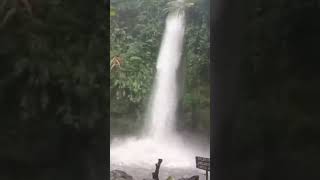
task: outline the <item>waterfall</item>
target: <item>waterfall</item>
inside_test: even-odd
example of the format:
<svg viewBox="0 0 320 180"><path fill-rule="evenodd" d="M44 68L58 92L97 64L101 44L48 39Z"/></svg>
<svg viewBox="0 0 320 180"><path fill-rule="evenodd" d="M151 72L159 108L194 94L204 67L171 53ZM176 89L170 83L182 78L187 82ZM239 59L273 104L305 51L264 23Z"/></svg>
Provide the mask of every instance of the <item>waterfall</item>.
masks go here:
<svg viewBox="0 0 320 180"><path fill-rule="evenodd" d="M157 70L152 95L150 99L150 105L145 122L145 131L143 138L133 137L122 139L114 139L111 144L110 154L111 162L111 167L118 168L124 167L127 170L133 167L138 168L151 169L144 172L149 172L153 170L158 158L163 158L162 169L164 173L164 168L175 169L189 169L185 173L195 171L195 156L209 156L209 149L201 147L195 143L190 137L185 138L179 135L175 130L176 114L178 104L179 94L178 70L181 65L181 58L185 26L185 18L184 13L178 12L174 12L169 14L166 20L166 25L157 61ZM137 174L137 169L132 171Z"/></svg>
<svg viewBox="0 0 320 180"><path fill-rule="evenodd" d="M154 88L153 91L153 95L151 99L151 108L146 120L147 124L147 135L151 136L156 139L166 139L167 137L171 137L175 135L175 128L176 114L178 99L178 91L177 72L180 64L180 60L182 49L183 44L184 28L184 14L173 13L168 15L166 23L166 27L161 46L157 61L157 70Z"/></svg>

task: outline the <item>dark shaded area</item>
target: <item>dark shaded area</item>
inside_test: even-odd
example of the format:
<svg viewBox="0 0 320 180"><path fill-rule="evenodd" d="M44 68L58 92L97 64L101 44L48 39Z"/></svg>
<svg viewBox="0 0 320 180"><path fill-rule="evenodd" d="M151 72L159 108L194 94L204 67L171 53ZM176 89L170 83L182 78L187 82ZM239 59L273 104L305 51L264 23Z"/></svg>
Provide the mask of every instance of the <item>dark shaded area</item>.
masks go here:
<svg viewBox="0 0 320 180"><path fill-rule="evenodd" d="M104 2L94 2L83 0L71 0L65 1L53 0L43 1L37 0L27 1L12 0L0 2L0 113L1 117L0 136L0 180L18 180L22 179L43 180L56 180L66 179L71 180L106 179L107 170L105 166L108 152L106 145L109 138L107 137L108 109L107 97L109 90L106 58L108 57L108 12Z"/></svg>
<svg viewBox="0 0 320 180"><path fill-rule="evenodd" d="M212 126L212 150L213 167L212 178L222 180L244 179L248 180L307 179L320 179L320 174L318 170L320 157L319 145L320 129L318 103L320 99L319 68L320 49L317 43L320 39L319 33L320 27L319 19L320 14L318 1L286 0L277 1L263 0L257 1L249 0L242 2L229 0L221 1L217 0L212 3L212 39L213 55L212 116L213 121Z"/></svg>

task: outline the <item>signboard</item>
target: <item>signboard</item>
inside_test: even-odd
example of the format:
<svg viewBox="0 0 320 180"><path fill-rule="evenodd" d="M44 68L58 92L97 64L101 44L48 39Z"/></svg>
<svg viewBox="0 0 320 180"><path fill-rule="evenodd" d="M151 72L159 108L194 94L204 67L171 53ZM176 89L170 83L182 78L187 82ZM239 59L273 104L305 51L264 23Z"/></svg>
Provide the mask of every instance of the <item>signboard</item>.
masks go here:
<svg viewBox="0 0 320 180"><path fill-rule="evenodd" d="M210 171L210 158L198 157L197 155L196 160L196 168L208 171Z"/></svg>

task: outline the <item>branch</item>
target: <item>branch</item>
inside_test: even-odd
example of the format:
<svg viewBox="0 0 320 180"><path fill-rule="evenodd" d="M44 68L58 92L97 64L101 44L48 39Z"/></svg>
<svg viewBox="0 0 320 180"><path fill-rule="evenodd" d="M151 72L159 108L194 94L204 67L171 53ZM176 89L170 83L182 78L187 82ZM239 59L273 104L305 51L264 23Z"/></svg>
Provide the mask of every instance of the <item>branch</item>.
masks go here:
<svg viewBox="0 0 320 180"><path fill-rule="evenodd" d="M158 163L154 165L156 166L156 168L155 172L152 173L153 179L155 180L159 180L159 176L158 178L160 166L162 162L162 159L158 159Z"/></svg>

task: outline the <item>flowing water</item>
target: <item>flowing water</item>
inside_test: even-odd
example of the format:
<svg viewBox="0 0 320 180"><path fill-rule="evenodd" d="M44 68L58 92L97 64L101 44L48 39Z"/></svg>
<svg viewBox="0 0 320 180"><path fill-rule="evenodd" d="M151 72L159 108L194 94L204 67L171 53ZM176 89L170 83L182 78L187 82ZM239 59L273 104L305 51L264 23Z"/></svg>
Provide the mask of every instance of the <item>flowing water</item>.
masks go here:
<svg viewBox="0 0 320 180"><path fill-rule="evenodd" d="M184 29L184 18L183 14L172 14L168 16L166 24L165 34L163 38L162 43L157 62L157 68L156 81L154 89L150 117L147 118L151 120L150 126L147 126L149 135L156 139L161 140L166 139L169 137L175 136L175 126L177 104L178 94L177 73L180 62L183 43Z"/></svg>
<svg viewBox="0 0 320 180"><path fill-rule="evenodd" d="M165 179L170 175L179 178L186 176L199 175L202 180L204 172L195 168L195 156L200 156L209 157L209 151L208 142L203 142L202 140L180 135L175 131L176 115L179 89L177 76L180 64L185 26L185 18L183 13L170 13L167 18L165 31L157 61L157 70L153 93L151 100L151 106L147 114L145 133L142 137L130 137L123 139L114 139L111 144L110 155L111 165L111 169L116 169L123 170L136 178L136 180L146 178L152 178L151 174L155 168L155 164L159 158L163 159L160 169L160 178Z"/></svg>

